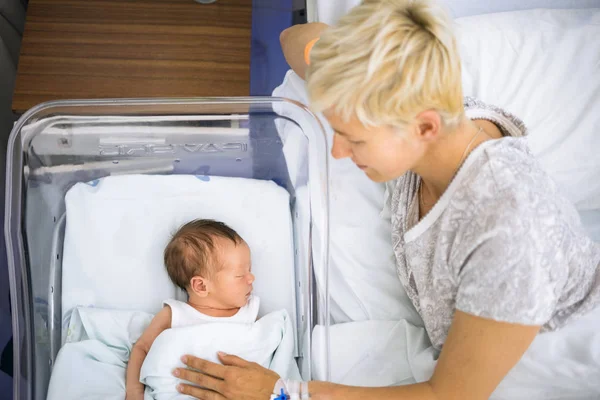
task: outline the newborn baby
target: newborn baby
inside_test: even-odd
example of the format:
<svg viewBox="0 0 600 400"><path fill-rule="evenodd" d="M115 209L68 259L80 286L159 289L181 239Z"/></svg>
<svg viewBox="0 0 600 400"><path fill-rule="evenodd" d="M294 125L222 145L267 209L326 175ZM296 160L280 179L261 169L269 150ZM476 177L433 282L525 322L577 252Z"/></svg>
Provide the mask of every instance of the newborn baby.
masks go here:
<svg viewBox="0 0 600 400"><path fill-rule="evenodd" d="M232 229L223 223L210 220L196 220L186 224L177 231L165 249L164 260L169 277L175 284L185 290L188 295L187 303L175 300L164 301L165 306L154 318L132 349L126 374L126 400L144 399L144 386L140 381L140 371L147 355L156 338L165 330L215 322L242 322L255 321L258 315L259 299L251 295L254 277L251 271L251 262L250 249L244 240Z"/></svg>

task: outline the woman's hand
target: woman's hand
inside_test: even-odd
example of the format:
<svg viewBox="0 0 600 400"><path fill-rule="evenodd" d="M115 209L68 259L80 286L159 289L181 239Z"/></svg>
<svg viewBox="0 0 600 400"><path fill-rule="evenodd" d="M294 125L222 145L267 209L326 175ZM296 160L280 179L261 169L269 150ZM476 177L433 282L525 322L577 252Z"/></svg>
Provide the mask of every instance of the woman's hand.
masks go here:
<svg viewBox="0 0 600 400"><path fill-rule="evenodd" d="M223 365L214 363L191 356L185 356L181 359L190 369L176 369L173 374L179 378L193 383L201 387L182 384L177 387L181 393L203 400L222 400L226 399L245 400L265 400L269 399L279 378L278 374L255 363L244 360L236 356L219 353L219 358Z"/></svg>

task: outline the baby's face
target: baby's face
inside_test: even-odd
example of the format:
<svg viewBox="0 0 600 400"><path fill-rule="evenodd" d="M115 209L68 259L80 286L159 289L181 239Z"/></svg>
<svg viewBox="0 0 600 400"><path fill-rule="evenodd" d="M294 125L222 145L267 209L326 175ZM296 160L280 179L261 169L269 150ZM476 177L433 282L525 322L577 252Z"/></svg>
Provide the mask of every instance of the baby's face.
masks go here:
<svg viewBox="0 0 600 400"><path fill-rule="evenodd" d="M222 304L223 307L230 308L242 307L247 304L248 300L253 289L254 276L251 272L251 254L248 245L244 242L236 244L228 240L224 240L220 243L219 260L222 264L221 268L213 281L212 286L211 295Z"/></svg>

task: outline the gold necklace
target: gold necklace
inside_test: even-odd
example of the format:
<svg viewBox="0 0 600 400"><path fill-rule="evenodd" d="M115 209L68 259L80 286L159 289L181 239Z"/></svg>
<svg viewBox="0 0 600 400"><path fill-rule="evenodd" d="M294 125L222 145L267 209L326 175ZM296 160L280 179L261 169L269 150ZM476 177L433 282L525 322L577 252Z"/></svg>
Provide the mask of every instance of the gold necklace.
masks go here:
<svg viewBox="0 0 600 400"><path fill-rule="evenodd" d="M455 177L463 163L467 155L468 151L475 140L484 129L480 126L475 135L471 139L466 147L460 160L456 168L450 181L451 182ZM429 207L434 205L438 201L436 200L429 204L425 203L423 193L423 188L424 186L422 178L421 180L418 195L420 204L425 207ZM431 194L428 189L429 196Z"/></svg>

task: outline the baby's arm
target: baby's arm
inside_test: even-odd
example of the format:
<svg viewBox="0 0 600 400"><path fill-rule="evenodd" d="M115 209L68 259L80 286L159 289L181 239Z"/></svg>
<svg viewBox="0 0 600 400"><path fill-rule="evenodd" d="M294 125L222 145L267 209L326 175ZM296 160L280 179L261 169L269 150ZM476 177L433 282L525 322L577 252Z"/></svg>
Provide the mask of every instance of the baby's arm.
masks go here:
<svg viewBox="0 0 600 400"><path fill-rule="evenodd" d="M161 311L157 313L146 330L135 344L131 352L126 375L126 400L143 399L144 391L144 386L140 381L140 370L150 348L157 336L165 330L171 328L171 307L165 306Z"/></svg>

